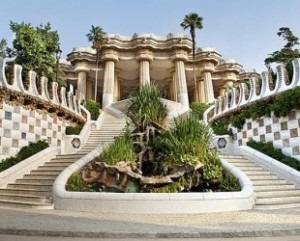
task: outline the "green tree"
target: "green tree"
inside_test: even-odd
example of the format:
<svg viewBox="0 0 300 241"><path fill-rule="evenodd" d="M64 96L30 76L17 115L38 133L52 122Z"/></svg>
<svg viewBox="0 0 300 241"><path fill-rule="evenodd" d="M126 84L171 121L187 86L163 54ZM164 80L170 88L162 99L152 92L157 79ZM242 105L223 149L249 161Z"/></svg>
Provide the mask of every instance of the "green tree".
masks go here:
<svg viewBox="0 0 300 241"><path fill-rule="evenodd" d="M94 100L97 101L97 87L98 75L99 59L101 48L104 43L105 35L106 34L101 27L92 25L90 30L88 34L86 34L87 37L89 42L92 42L92 48L96 50L96 65L95 84L95 95Z"/></svg>
<svg viewBox="0 0 300 241"><path fill-rule="evenodd" d="M6 49L5 51L7 43L6 39L2 38L0 42L0 58L5 58L6 56Z"/></svg>
<svg viewBox="0 0 300 241"><path fill-rule="evenodd" d="M285 27L280 27L279 30L277 34L279 37L283 37L284 41L286 41L284 47L280 50L275 51L266 58L264 62L265 62L266 67L272 72L273 72L271 66L274 63L282 63L285 65L289 75L289 78L293 77L292 76L293 69L291 61L296 58L300 57L300 54L299 49L294 49L295 45L299 45L299 38L295 36L291 30L289 28Z"/></svg>
<svg viewBox="0 0 300 241"><path fill-rule="evenodd" d="M193 77L195 88L195 92L196 96L201 93L197 93L196 82L195 60L195 44L196 46L195 39L196 35L195 34L195 30L198 29L202 29L203 27L203 23L202 25L203 18L197 15L199 14L195 13L190 13L186 15L183 21L180 25L184 30L188 28L189 28L192 40L192 44L193 44L192 48L193 54Z"/></svg>
<svg viewBox="0 0 300 241"><path fill-rule="evenodd" d="M44 76L48 77L50 81L54 81L56 76L56 61L55 54L58 48L59 44L59 36L57 32L52 30L49 22L45 25L41 24L37 27L33 27L30 23L17 23L10 21L10 28L15 35L15 39L13 41L13 48L7 48L7 53L9 57L15 57L14 63L22 65L24 70L25 74L31 69L36 71L39 76ZM59 86L66 85L66 83L62 76L60 76L59 80Z"/></svg>

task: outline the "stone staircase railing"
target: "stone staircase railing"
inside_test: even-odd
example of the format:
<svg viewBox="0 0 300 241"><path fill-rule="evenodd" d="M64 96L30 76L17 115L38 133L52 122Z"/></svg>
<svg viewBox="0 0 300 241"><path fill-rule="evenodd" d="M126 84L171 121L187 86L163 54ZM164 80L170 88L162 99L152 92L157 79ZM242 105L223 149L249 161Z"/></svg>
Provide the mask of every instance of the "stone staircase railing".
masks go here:
<svg viewBox="0 0 300 241"><path fill-rule="evenodd" d="M253 78L250 79L250 89L246 83L240 83L238 87L234 87L230 89L225 92L224 96L220 96L215 100L214 107L208 111L203 115L206 115L205 119L210 120L215 119L228 113L239 109L257 100L261 99L265 99L272 96L284 91L288 90L300 85L300 58L292 60L293 68L293 77L291 82L289 81L287 72L283 64L278 65L276 69L276 80L273 80L270 76L269 72L266 71L261 73L261 85L259 82L260 80Z"/></svg>
<svg viewBox="0 0 300 241"><path fill-rule="evenodd" d="M62 116L64 111L67 115L82 121L86 121L86 113L82 109L78 99L75 94L74 88L71 84L69 87L69 91L63 86L59 91L57 82L51 82L48 88L48 77L40 77L40 88L38 88L37 81L37 73L31 70L29 72L29 82L27 85L22 78L22 66L16 64L13 66L14 76L10 83L8 81L5 74L5 59L0 58L0 88L8 92L12 95L15 93L15 98L21 98L23 102L31 103L38 102L45 105L49 105L51 110L56 109Z"/></svg>

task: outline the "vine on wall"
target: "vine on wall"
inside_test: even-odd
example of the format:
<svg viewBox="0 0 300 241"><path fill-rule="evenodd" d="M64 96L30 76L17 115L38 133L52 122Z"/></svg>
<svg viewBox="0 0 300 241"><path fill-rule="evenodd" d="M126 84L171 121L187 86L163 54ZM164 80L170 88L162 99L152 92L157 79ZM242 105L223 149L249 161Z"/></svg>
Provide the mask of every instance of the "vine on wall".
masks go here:
<svg viewBox="0 0 300 241"><path fill-rule="evenodd" d="M289 113L294 109L300 109L300 87L295 88L291 89L269 98L268 99L258 100L243 108L235 111L229 112L225 115L211 122L211 126L215 134L221 135L228 134L228 128L229 124L241 130L245 123L246 119L252 118L254 120L263 116L270 116L272 111L276 117L281 117L285 116Z"/></svg>

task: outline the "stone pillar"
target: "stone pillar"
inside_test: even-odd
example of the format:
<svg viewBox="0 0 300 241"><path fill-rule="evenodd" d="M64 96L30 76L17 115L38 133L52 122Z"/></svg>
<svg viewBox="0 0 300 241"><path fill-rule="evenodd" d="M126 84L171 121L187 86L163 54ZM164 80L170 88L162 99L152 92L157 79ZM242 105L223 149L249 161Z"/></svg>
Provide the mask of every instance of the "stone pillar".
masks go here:
<svg viewBox="0 0 300 241"><path fill-rule="evenodd" d="M211 72L205 71L203 74L204 83L205 93L205 101L206 103L210 103L214 101L214 93L212 81Z"/></svg>
<svg viewBox="0 0 300 241"><path fill-rule="evenodd" d="M173 89L172 87L173 95L173 101L177 102L178 98L177 99L178 95L176 80L176 77L175 72L172 72L172 85Z"/></svg>
<svg viewBox="0 0 300 241"><path fill-rule="evenodd" d="M87 81L86 94L86 98L89 99L94 99L94 95L93 97L94 91L93 91L95 87L94 85L96 84L92 81Z"/></svg>
<svg viewBox="0 0 300 241"><path fill-rule="evenodd" d="M86 80L87 75L86 72L80 71L79 73L78 71L77 87L77 92L78 96L77 96L80 101L86 99L86 87L87 83Z"/></svg>
<svg viewBox="0 0 300 241"><path fill-rule="evenodd" d="M189 101L187 87L186 77L184 65L184 61L182 60L178 60L178 58L175 62L175 74L177 93L177 102L181 103L184 106L188 108L189 108Z"/></svg>
<svg viewBox="0 0 300 241"><path fill-rule="evenodd" d="M107 51L103 51L102 59L105 61L104 78L103 90L102 105L103 109L104 109L109 106L114 102L114 93L115 87L114 89L115 77L115 62L118 61L118 55L116 51L112 50L105 50Z"/></svg>
<svg viewBox="0 0 300 241"><path fill-rule="evenodd" d="M90 70L89 65L88 63L84 61L79 61L81 62L77 62L75 66L75 71L77 74L77 97L80 102L87 99L87 92L86 94L87 88L86 89L87 83L87 74Z"/></svg>
<svg viewBox="0 0 300 241"><path fill-rule="evenodd" d="M137 56L137 60L140 61L140 86L144 86L145 85L150 84L151 79L150 76L150 63L153 59L153 55L152 52L146 49L143 49L139 51L139 55Z"/></svg>
<svg viewBox="0 0 300 241"><path fill-rule="evenodd" d="M116 102L120 100L120 82L119 82L117 74L115 74L115 78L114 89L114 102Z"/></svg>
<svg viewBox="0 0 300 241"><path fill-rule="evenodd" d="M197 101L201 103L206 103L205 96L205 92L204 81L202 80L201 79L198 83L198 99Z"/></svg>

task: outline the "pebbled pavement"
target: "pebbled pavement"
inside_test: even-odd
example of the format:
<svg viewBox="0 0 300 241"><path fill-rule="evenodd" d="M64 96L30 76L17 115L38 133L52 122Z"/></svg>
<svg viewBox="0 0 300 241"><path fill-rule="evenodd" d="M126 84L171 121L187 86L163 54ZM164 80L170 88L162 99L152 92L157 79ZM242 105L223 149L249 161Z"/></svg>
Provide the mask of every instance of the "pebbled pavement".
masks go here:
<svg viewBox="0 0 300 241"><path fill-rule="evenodd" d="M74 212L57 210L24 210L4 208L0 208L0 234L39 236L89 237L104 238L211 238L275 236L295 235L300 237L300 209L286 209L265 211L257 210L244 211L220 213L194 214L169 214L157 215L125 214L99 213Z"/></svg>

